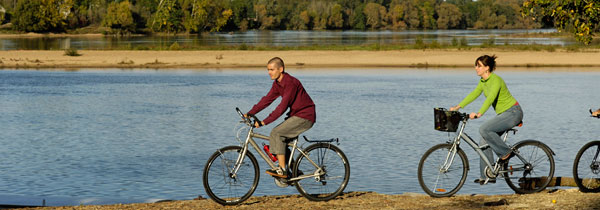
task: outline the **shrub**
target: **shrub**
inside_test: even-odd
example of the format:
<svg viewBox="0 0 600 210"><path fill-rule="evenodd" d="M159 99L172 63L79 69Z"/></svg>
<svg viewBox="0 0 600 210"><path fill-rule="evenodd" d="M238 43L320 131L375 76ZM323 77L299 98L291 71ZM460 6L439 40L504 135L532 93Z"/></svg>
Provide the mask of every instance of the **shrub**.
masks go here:
<svg viewBox="0 0 600 210"><path fill-rule="evenodd" d="M176 42L174 42L171 46L170 44L169 50L173 50L174 51L179 50L181 49L180 45Z"/></svg>
<svg viewBox="0 0 600 210"><path fill-rule="evenodd" d="M67 48L69 49L65 49L64 52L65 52L64 55L69 56L80 56L82 55L78 53L77 49L73 48Z"/></svg>

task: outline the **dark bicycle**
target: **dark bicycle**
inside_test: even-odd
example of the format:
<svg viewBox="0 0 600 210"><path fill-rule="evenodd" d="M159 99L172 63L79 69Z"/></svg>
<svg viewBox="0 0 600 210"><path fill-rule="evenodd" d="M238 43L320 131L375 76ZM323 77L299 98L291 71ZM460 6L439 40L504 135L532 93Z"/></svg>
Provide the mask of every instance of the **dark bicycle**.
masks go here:
<svg viewBox="0 0 600 210"><path fill-rule="evenodd" d="M575 158L573 165L573 172L574 180L576 184L579 188L581 192L600 192L600 140L598 140L589 142L582 147L578 152ZM593 117L600 118L600 116L592 116ZM590 115L592 111L590 108Z"/></svg>

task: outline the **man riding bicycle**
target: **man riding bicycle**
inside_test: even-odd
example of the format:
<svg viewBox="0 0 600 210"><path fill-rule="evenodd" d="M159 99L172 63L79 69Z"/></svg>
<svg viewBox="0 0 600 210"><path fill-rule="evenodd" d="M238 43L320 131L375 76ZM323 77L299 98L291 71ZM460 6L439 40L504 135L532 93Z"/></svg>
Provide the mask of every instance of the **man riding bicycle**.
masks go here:
<svg viewBox="0 0 600 210"><path fill-rule="evenodd" d="M255 122L256 128L269 124L278 118L289 108L285 121L275 127L271 132L269 141L271 153L276 154L280 168L274 170L272 169L267 170L266 173L273 176L283 178L287 178L289 173L286 169L286 149L287 139L296 137L311 128L316 120L316 116L315 105L311 98L303 87L299 80L285 72L285 68L283 60L277 56L268 61L267 66L268 73L273 82L271 89L246 115L254 115L268 106L281 95L281 102L271 114L261 122Z"/></svg>

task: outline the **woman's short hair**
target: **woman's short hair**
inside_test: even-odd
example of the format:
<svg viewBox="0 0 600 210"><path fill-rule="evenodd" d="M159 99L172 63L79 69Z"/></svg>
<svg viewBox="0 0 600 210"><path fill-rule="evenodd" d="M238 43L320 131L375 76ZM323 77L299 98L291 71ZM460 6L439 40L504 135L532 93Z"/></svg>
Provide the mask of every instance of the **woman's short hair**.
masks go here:
<svg viewBox="0 0 600 210"><path fill-rule="evenodd" d="M489 67L489 71L492 72L494 71L496 67L496 63L495 59L498 57L494 55L490 56L488 55L484 55L479 57L478 57L475 62L475 66L477 66L479 61L481 61L481 62L484 66L488 66Z"/></svg>

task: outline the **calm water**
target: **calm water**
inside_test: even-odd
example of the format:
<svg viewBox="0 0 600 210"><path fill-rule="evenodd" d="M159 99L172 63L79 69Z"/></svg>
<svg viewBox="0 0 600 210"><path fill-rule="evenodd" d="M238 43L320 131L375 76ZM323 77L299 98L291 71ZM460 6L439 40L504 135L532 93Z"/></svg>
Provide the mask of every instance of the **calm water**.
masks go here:
<svg viewBox="0 0 600 210"><path fill-rule="evenodd" d="M176 42L180 45L191 46L239 46L243 44L250 46L301 46L324 45L357 45L378 43L383 45L388 44L414 44L417 37L421 37L425 43L429 43L435 40L439 43L450 44L453 39L461 40L463 38L467 40L468 45L480 45L494 39L496 45L513 44L570 45L575 43L575 39L555 37L511 37L506 35L549 33L556 32L556 29L542 29L526 30L440 30L418 31L411 30L401 31L253 31L230 33L209 33L196 36L146 36L124 37L103 36L99 37L71 37L7 38L0 39L0 50L42 50L74 48L79 49L112 49L127 46L133 49L154 46L160 46L167 47Z"/></svg>
<svg viewBox="0 0 600 210"><path fill-rule="evenodd" d="M131 70L33 71L0 70L0 155L0 170L0 187L5 195L48 196L191 199L200 195L207 198L202 185L201 173L206 160L217 148L237 144L233 129L239 119L233 108L237 106L246 111L267 92L271 82L263 69L244 70L176 70L170 71ZM405 69L318 70L288 69L290 73L301 80L317 105L317 123L305 135L315 138L340 137L342 148L351 162L351 179L346 191L373 191L390 194L410 192L424 193L418 185L416 174L419 158L430 146L447 141L448 134L433 130L433 107L455 105L475 87L477 80L474 70L438 69L423 70ZM570 69L556 69L528 71L501 68L498 73L506 80L511 91L521 104L525 113L524 125L516 136L508 140L514 143L519 139L540 139L556 151L556 176L571 176L572 161L579 148L588 141L598 138L599 120L588 116L587 108L600 106L597 96L600 72L566 72ZM483 187L471 182L478 176L478 156L466 147L471 167L468 179L460 194L513 194L503 181ZM278 188L266 174L261 172L261 180L255 195L297 194L295 188ZM483 120L473 120L467 130L474 137ZM477 111L483 100L478 98L466 111ZM274 125L270 125L257 131L267 134ZM274 105L258 115L263 118L272 110ZM491 118L490 110L483 119Z"/></svg>

